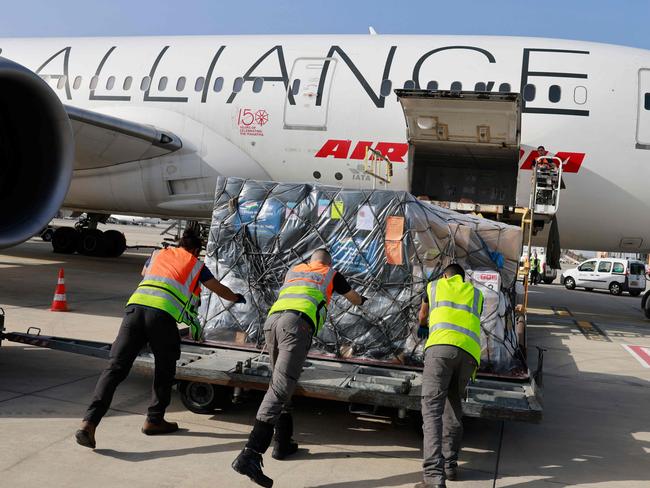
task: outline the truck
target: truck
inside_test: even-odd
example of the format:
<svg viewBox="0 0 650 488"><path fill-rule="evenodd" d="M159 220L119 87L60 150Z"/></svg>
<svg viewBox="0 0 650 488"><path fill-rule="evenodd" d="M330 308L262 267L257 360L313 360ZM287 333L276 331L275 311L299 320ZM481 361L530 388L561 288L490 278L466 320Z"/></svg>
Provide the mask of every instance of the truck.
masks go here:
<svg viewBox="0 0 650 488"><path fill-rule="evenodd" d="M515 223L520 226L530 248L530 236L549 221L549 213L534 213L536 184L531 183L531 198L523 204L518 194L518 171L521 117L521 100L519 94L463 92L443 92L424 90L395 90L404 110L409 144L409 166L412 194L434 201L443 208L492 216L497 220ZM309 356L296 389L295 395L350 403L351 410L387 408L394 410L397 418L405 418L409 411L419 411L422 381L422 366L370 359L350 360L342 355L320 355ZM201 344L191 340L185 329L182 334L181 356L177 363L176 380L183 404L192 412L205 414L232 405L247 390L266 390L271 373L268 356L259 345L234 341L209 341ZM530 369L526 360L525 369L509 375L482 372L468 385L462 411L467 416L489 419L540 422L542 417L543 350L539 348L535 370ZM1 339L79 354L108 359L111 345L107 343L42 335L38 329L32 328L24 332L1 332ZM512 330L516 329L518 353L527 360L526 327L525 299L513 314ZM154 355L146 348L136 358L134 369L151 373L154 367ZM386 167L382 179L390 181L390 161L384 156ZM380 172L375 161L366 170L377 177ZM208 314L210 309L204 306L203 313Z"/></svg>

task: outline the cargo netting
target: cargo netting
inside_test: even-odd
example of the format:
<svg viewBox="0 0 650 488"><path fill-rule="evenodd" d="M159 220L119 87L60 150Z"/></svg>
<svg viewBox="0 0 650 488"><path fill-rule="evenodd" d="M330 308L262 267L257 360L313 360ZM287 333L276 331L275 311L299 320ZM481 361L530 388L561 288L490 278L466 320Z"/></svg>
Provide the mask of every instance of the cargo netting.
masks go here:
<svg viewBox="0 0 650 488"><path fill-rule="evenodd" d="M485 302L482 318L482 352L481 371L515 375L525 367L514 329L515 284L521 247L521 232L519 228L474 216L462 214L419 200L405 192L382 190L348 190L320 185L278 183L219 177L205 263L220 281L246 297L247 305L235 305L208 292L203 292L200 314L204 322L203 339L210 342L226 342L241 346L262 349L264 345L263 325L269 309L277 297L288 268L308 260L314 249L327 248L332 255L334 268L342 273L354 289L369 299L363 306L353 306L343 297L333 294L326 324L314 339L311 354L353 361L373 361L410 366L422 365L424 341L417 338L417 315L428 281L438 278L446 265L457 261L466 271L469 279L484 292Z"/></svg>

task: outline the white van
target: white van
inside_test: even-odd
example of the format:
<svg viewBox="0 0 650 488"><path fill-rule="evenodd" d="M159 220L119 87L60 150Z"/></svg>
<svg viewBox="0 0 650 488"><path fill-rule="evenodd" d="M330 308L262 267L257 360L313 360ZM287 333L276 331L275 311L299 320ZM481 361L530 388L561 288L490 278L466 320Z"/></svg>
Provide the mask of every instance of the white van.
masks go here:
<svg viewBox="0 0 650 488"><path fill-rule="evenodd" d="M629 259L605 258L595 258L583 262L578 267L564 271L561 276L561 281L567 289L571 290L577 287L582 287L589 291L593 289L608 289L612 295L620 295L624 290L633 296L639 296L645 289L646 285L645 266L643 262Z"/></svg>

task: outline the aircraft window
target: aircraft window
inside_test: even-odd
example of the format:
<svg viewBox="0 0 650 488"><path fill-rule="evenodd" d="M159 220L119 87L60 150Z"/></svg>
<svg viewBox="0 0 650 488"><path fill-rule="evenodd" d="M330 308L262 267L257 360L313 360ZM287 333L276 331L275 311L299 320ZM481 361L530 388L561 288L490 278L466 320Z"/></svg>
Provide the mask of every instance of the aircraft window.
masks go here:
<svg viewBox="0 0 650 488"><path fill-rule="evenodd" d="M133 77L131 76L126 76L123 83L123 90L130 90L132 85Z"/></svg>
<svg viewBox="0 0 650 488"><path fill-rule="evenodd" d="M625 272L625 268L624 264L619 262L615 262L613 266L613 273L619 273L621 274Z"/></svg>
<svg viewBox="0 0 650 488"><path fill-rule="evenodd" d="M106 83L106 89L109 90L113 89L113 88L115 84L115 76L109 76Z"/></svg>
<svg viewBox="0 0 650 488"><path fill-rule="evenodd" d="M608 261L600 261L599 265L598 266L598 272L610 273L612 267L612 263Z"/></svg>
<svg viewBox="0 0 650 488"><path fill-rule="evenodd" d="M596 261L588 261L579 266L578 270L584 272L593 272L596 268Z"/></svg>
<svg viewBox="0 0 650 488"><path fill-rule="evenodd" d="M534 84L528 84L524 87L523 94L524 100L529 102L534 100L536 96L536 88Z"/></svg>
<svg viewBox="0 0 650 488"><path fill-rule="evenodd" d="M459 81L454 81L451 85L451 91L462 91L462 83Z"/></svg>
<svg viewBox="0 0 650 488"><path fill-rule="evenodd" d="M96 89L96 88L98 84L98 76L93 76L91 79L89 86L90 89L92 90Z"/></svg>
<svg viewBox="0 0 650 488"><path fill-rule="evenodd" d="M158 89L159 91L163 91L166 89L168 81L168 77L164 76L160 78L158 85Z"/></svg>
<svg viewBox="0 0 650 488"><path fill-rule="evenodd" d="M512 92L511 91L511 85L508 83L501 83L499 87L499 92L506 93Z"/></svg>
<svg viewBox="0 0 650 488"><path fill-rule="evenodd" d="M576 104L580 104L581 105L586 103L587 99L587 91L586 87L582 86L576 86L574 90L574 100Z"/></svg>
<svg viewBox="0 0 650 488"><path fill-rule="evenodd" d="M67 79L68 78L64 75L58 78L57 87L59 89L61 89L65 86Z"/></svg>
<svg viewBox="0 0 650 488"><path fill-rule="evenodd" d="M438 90L438 82L434 80L427 82L427 90L429 90L433 91Z"/></svg>
<svg viewBox="0 0 650 488"><path fill-rule="evenodd" d="M194 89L197 92L199 92L203 90L205 83L205 81L204 77L198 77L195 82Z"/></svg>
<svg viewBox="0 0 650 488"><path fill-rule="evenodd" d="M149 89L151 85L151 78L148 76L144 76L146 77L143 77L140 85L140 89L143 91L145 91Z"/></svg>
<svg viewBox="0 0 650 488"><path fill-rule="evenodd" d="M487 88L485 83L483 82L479 82L475 84L474 91L480 92L484 92L487 91Z"/></svg>
<svg viewBox="0 0 650 488"><path fill-rule="evenodd" d="M390 95L392 87L392 84L391 80L386 79L382 81L380 89L380 94L385 97Z"/></svg>
<svg viewBox="0 0 650 488"><path fill-rule="evenodd" d="M253 87L252 89L254 93L259 93L262 89L264 79L260 77L257 78L256 77L253 83Z"/></svg>
<svg viewBox="0 0 650 488"><path fill-rule="evenodd" d="M559 102L559 101L561 97L561 90L560 86L556 85L550 85L549 90L548 96L550 102L555 103Z"/></svg>
<svg viewBox="0 0 650 488"><path fill-rule="evenodd" d="M238 77L234 80L233 85L233 92L236 93L240 92L243 86L244 81L242 77Z"/></svg>
<svg viewBox="0 0 650 488"><path fill-rule="evenodd" d="M73 87L75 90L80 88L82 80L82 77L80 76L76 76L73 83Z"/></svg>
<svg viewBox="0 0 650 488"><path fill-rule="evenodd" d="M407 80L404 84L404 89L415 89L415 81L411 80Z"/></svg>
<svg viewBox="0 0 650 488"><path fill-rule="evenodd" d="M222 90L224 82L224 78L222 77L217 77L214 82L213 89L214 92L219 92Z"/></svg>
<svg viewBox="0 0 650 488"><path fill-rule="evenodd" d="M186 77L181 76L181 77L178 78L176 85L176 90L179 91L179 92L184 90L185 89L186 81Z"/></svg>
<svg viewBox="0 0 650 488"><path fill-rule="evenodd" d="M650 110L650 93L645 93L644 98L644 106L645 110Z"/></svg>
<svg viewBox="0 0 650 488"><path fill-rule="evenodd" d="M295 96L299 93L300 85L301 82L300 79L294 79L292 84L291 91L292 95Z"/></svg>

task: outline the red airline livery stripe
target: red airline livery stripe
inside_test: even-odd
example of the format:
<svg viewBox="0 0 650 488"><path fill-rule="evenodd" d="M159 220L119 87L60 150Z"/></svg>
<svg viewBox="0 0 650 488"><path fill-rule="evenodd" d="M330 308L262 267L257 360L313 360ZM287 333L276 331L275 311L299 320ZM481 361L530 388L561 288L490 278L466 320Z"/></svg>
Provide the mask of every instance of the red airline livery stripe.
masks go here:
<svg viewBox="0 0 650 488"><path fill-rule="evenodd" d="M366 149L374 146L374 149L380 152L392 162L397 163L404 162L409 148L407 143L381 142L374 143L373 141L358 141L352 149L352 140L344 140L328 139L316 153L314 157L321 158L326 158L331 157L337 159L364 160L366 153ZM554 154L559 158L564 161L563 172L568 173L577 173L579 170L585 158L585 153L571 152L567 152L561 151ZM531 170L534 161L539 155L538 150L531 150L526 157L526 152L520 148L520 169L525 170Z"/></svg>
<svg viewBox="0 0 650 488"><path fill-rule="evenodd" d="M330 139L324 143L320 150L315 155L315 157L322 158L332 157L336 159L345 159L364 160L367 147L371 147L374 143L370 141L358 141L350 155L350 149L352 145L352 140L336 140ZM374 148L388 158L392 162L404 162L404 158L408 152L408 143L378 142Z"/></svg>

